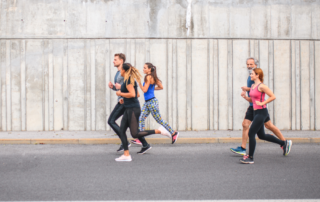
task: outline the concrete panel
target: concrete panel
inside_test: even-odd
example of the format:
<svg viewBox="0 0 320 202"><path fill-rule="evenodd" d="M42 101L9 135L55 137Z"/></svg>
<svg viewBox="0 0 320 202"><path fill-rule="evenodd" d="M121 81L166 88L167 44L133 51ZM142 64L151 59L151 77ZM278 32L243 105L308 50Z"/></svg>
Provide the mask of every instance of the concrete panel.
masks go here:
<svg viewBox="0 0 320 202"><path fill-rule="evenodd" d="M5 86L6 78L6 42L5 40L1 40L0 43L0 55L1 81L1 129L2 131L6 131L6 121L7 123L6 114L6 108L7 110L6 103L6 84Z"/></svg>
<svg viewBox="0 0 320 202"><path fill-rule="evenodd" d="M26 65L25 44L25 40L21 40L20 43L20 52L21 70L21 108L21 130L24 131L26 130Z"/></svg>
<svg viewBox="0 0 320 202"><path fill-rule="evenodd" d="M172 128L175 130L177 130L178 110L178 104L179 104L177 100L178 98L178 87L179 89L177 78L178 80L179 76L177 73L178 60L177 57L177 40L173 40L173 48L172 67L172 123Z"/></svg>
<svg viewBox="0 0 320 202"><path fill-rule="evenodd" d="M230 36L234 37L235 38L246 37L250 37L250 24L250 8L248 7L231 7L230 10Z"/></svg>
<svg viewBox="0 0 320 202"><path fill-rule="evenodd" d="M12 41L8 40L6 42L6 80L6 103L7 111L6 109L7 115L6 113L7 125L7 131L11 131L12 129L12 102L11 95L12 97L11 80L11 62L10 57L11 53L10 48L11 42Z"/></svg>
<svg viewBox="0 0 320 202"><path fill-rule="evenodd" d="M187 104L186 110L187 112L186 114L187 130L192 130L192 40L187 40L186 55L186 86L187 90L186 94Z"/></svg>
<svg viewBox="0 0 320 202"><path fill-rule="evenodd" d="M66 9L66 22L65 20L66 32L68 36L71 36L78 37L85 36L87 32L87 11L86 2L82 1L72 0L68 0L68 5ZM73 6L68 6L71 5Z"/></svg>
<svg viewBox="0 0 320 202"><path fill-rule="evenodd" d="M309 57L310 50L309 45L309 41L302 41L300 42L301 46L301 50L300 54L301 60L301 130L309 130L310 128L310 64Z"/></svg>
<svg viewBox="0 0 320 202"><path fill-rule="evenodd" d="M295 99L296 107L295 105L296 117L296 130L300 130L301 128L301 68L300 51L301 53L300 46L300 41L295 41L295 46L293 47L295 51L295 82L295 94L296 94Z"/></svg>
<svg viewBox="0 0 320 202"><path fill-rule="evenodd" d="M86 12L81 12L80 8L73 4L75 6L68 6L68 1L47 1L42 0L38 1L34 1L30 2L22 1L18 1L17 7L15 13L22 13L23 15L17 19L16 23L21 24L16 26L21 28L23 32L20 36L66 36L66 25L70 23L71 24L79 25L77 20L70 22L66 19L69 8L71 12L74 7L73 13L79 13L79 20L81 20L81 16ZM73 28L75 32L73 32L76 36L76 33L81 26L74 26Z"/></svg>
<svg viewBox="0 0 320 202"><path fill-rule="evenodd" d="M91 130L96 130L96 89L95 91L96 85L96 53L95 40L90 40L90 44L91 44L87 51L90 51L90 74L90 84L91 90L90 88L91 95L90 106L91 110L91 114L85 117L88 118L90 117L91 123Z"/></svg>
<svg viewBox="0 0 320 202"><path fill-rule="evenodd" d="M315 130L315 62L314 53L315 55L314 43L313 41L309 41L309 46L310 50L309 54L310 68L310 77L309 81L310 85L310 130Z"/></svg>
<svg viewBox="0 0 320 202"><path fill-rule="evenodd" d="M298 38L311 38L312 36L312 7L309 5L292 5L292 14L291 12L292 20L292 36Z"/></svg>
<svg viewBox="0 0 320 202"><path fill-rule="evenodd" d="M320 41L316 41L315 44L315 78L320 78ZM315 130L320 130L320 107L316 104L315 107ZM320 99L320 82L315 82L315 103L318 103L319 103Z"/></svg>
<svg viewBox="0 0 320 202"><path fill-rule="evenodd" d="M290 115L291 107L291 100L290 96L288 96L291 90L291 82L290 49L290 41L282 41L274 41L274 89L273 93L275 94L276 98L274 102L274 122L280 130L289 130L291 126L291 113Z"/></svg>
<svg viewBox="0 0 320 202"><path fill-rule="evenodd" d="M208 34L209 26L208 15L209 15L207 3L208 0L205 0L201 1L197 1L192 4L192 15L193 29L193 33L192 31L193 36L204 37L206 37Z"/></svg>
<svg viewBox="0 0 320 202"><path fill-rule="evenodd" d="M213 40L213 55L211 56L213 60L213 84L214 82L213 91L214 98L213 101L213 128L214 130L218 130L219 126L219 57L218 40Z"/></svg>
<svg viewBox="0 0 320 202"><path fill-rule="evenodd" d="M102 39L100 40L95 40L96 56L95 60L96 60L95 66L96 70L95 73L95 86L96 84L95 91L95 98L96 120L96 125L95 129L98 130L106 130L106 108L105 110L106 102L106 84L105 77L106 65L105 60L107 49L106 44L106 40Z"/></svg>
<svg viewBox="0 0 320 202"><path fill-rule="evenodd" d="M41 64L43 59L42 54L42 40L26 40L26 130L30 131L43 130L43 88L43 68Z"/></svg>
<svg viewBox="0 0 320 202"><path fill-rule="evenodd" d="M91 60L94 60L94 58L91 58L91 47L92 45L94 48L94 40L90 40L89 39L85 40L85 58L84 56L85 62L85 70L86 74L85 75L85 123L85 130L92 130L92 120L91 101L91 78L92 80L91 73L91 68L92 68L91 64ZM93 44L91 45L91 41Z"/></svg>
<svg viewBox="0 0 320 202"><path fill-rule="evenodd" d="M49 50L50 52L48 54L48 98L49 100L48 105L49 109L48 112L49 120L48 118L49 124L49 130L54 130L54 78L53 59L53 44L52 40L49 40Z"/></svg>
<svg viewBox="0 0 320 202"><path fill-rule="evenodd" d="M105 59L106 67L105 81L106 89L106 121L108 121L108 119L110 115L112 109L111 108L110 98L111 96L110 88L108 87L108 83L110 80L110 65L109 67L110 61L110 40L106 40L106 55ZM107 122L106 124L106 130L110 130L110 127Z"/></svg>
<svg viewBox="0 0 320 202"><path fill-rule="evenodd" d="M177 111L178 117L177 124L178 130L186 130L187 128L187 121L186 123L187 117L187 96L186 98L187 92L187 63L186 53L187 49L187 41L185 40L177 40L177 83L178 87L177 92L178 113Z"/></svg>
<svg viewBox="0 0 320 202"><path fill-rule="evenodd" d="M63 64L63 130L69 130L69 126L68 122L69 116L69 112L68 108L69 104L69 78L68 59L68 42L67 40L63 40L63 56L62 60Z"/></svg>
<svg viewBox="0 0 320 202"><path fill-rule="evenodd" d="M209 13L209 36L218 37L226 37L230 36L230 28L229 24L230 20L229 7L227 6L219 6L215 4L210 4L208 5ZM217 28L218 26L218 30Z"/></svg>
<svg viewBox="0 0 320 202"><path fill-rule="evenodd" d="M185 28L186 26L186 15L187 1L181 1L179 2L171 1L169 6L167 6L167 15L169 16L168 23L168 30L169 30L167 34L168 37L174 37L178 36L181 37L185 37L187 36L187 32Z"/></svg>
<svg viewBox="0 0 320 202"><path fill-rule="evenodd" d="M269 66L268 71L269 69L268 75L269 79L268 84L269 84L268 86L270 90L274 91L274 41L270 40L268 42L269 60ZM271 122L275 123L274 120L274 102L272 102L268 104L268 110Z"/></svg>
<svg viewBox="0 0 320 202"><path fill-rule="evenodd" d="M227 89L228 97L228 129L231 130L233 129L233 85L232 87L233 81L233 75L230 73L233 72L233 40L228 40L228 57L227 61L228 65L228 72L227 76L228 76L227 82L227 86L228 90Z"/></svg>
<svg viewBox="0 0 320 202"><path fill-rule="evenodd" d="M250 14L250 37L257 38L265 38L270 37L270 7L265 5L258 4L254 4L250 9L251 13Z"/></svg>
<svg viewBox="0 0 320 202"><path fill-rule="evenodd" d="M213 130L214 126L214 61L213 57L214 53L214 40L208 40L208 63L208 94L208 128L209 130Z"/></svg>
<svg viewBox="0 0 320 202"><path fill-rule="evenodd" d="M88 1L90 2L83 2L84 5L85 3L86 13L86 27L87 31L86 35L89 36L104 36L106 31L106 27L108 23L106 18L106 13L107 9L106 4L104 1L96 1L92 2Z"/></svg>
<svg viewBox="0 0 320 202"><path fill-rule="evenodd" d="M167 109L168 105L167 102L168 98L167 91L168 93L168 88L172 88L172 86L168 86L167 69L168 62L167 57L167 40L150 40L150 60L153 65L157 67L157 74L159 78L162 82L164 89L160 91L155 92L155 96L158 98L159 102L160 113L162 117L165 121L168 121L168 113ZM159 125L150 115L150 127L151 129L155 129L159 127Z"/></svg>
<svg viewBox="0 0 320 202"><path fill-rule="evenodd" d="M296 94L296 65L295 60L296 62L295 47L295 42L297 41L291 41L291 81L292 79L291 86L291 122L291 128L292 130L296 130Z"/></svg>
<svg viewBox="0 0 320 202"><path fill-rule="evenodd" d="M245 116L245 112L246 112L249 105L248 101L247 101L241 97L241 93L242 91L241 87L246 86L246 82L249 74L248 73L246 65L246 58L248 58L249 42L248 40L234 40L233 43L233 83L232 81L233 87L233 108L236 110L233 110L233 116L234 120L233 125L233 130L242 130L242 120L243 120Z"/></svg>
<svg viewBox="0 0 320 202"><path fill-rule="evenodd" d="M192 40L192 75L195 79L192 80L192 130L208 130L208 125L206 120L208 119L208 79L208 64L206 58L208 58L208 40Z"/></svg>
<svg viewBox="0 0 320 202"><path fill-rule="evenodd" d="M168 39L167 42L167 87L165 90L167 93L167 115L168 119L167 120L170 126L172 126L173 122L173 87L174 89L172 76L173 70L173 41L172 39Z"/></svg>
<svg viewBox="0 0 320 202"><path fill-rule="evenodd" d="M219 65L218 63L219 69L219 119L219 130L227 130L228 128L228 90L227 86L228 78L228 63L227 65L228 57L228 41L226 40L218 40L218 47L219 53L218 57Z"/></svg>
<svg viewBox="0 0 320 202"><path fill-rule="evenodd" d="M53 103L54 113L54 117L53 121L54 123L53 130L57 131L63 129L63 40L54 40L52 41L53 47L53 83L54 88L53 93L53 97L54 105Z"/></svg>
<svg viewBox="0 0 320 202"><path fill-rule="evenodd" d="M310 38L315 39L319 39L320 37L320 4L313 4L312 7L312 37Z"/></svg>
<svg viewBox="0 0 320 202"><path fill-rule="evenodd" d="M43 103L44 129L46 131L50 130L50 125L52 126L54 124L50 124L50 104L52 105L52 100L49 99L50 90L49 89L49 85L50 75L49 71L51 70L52 70L52 44L51 40L43 40L42 46L43 56L42 64L43 70L43 82L44 80L43 87ZM51 69L49 70L49 55L51 55ZM52 77L52 72L51 75Z"/></svg>
<svg viewBox="0 0 320 202"><path fill-rule="evenodd" d="M271 6L271 38L288 38L292 36L291 23L292 23L291 14L291 7L287 5L281 4L274 4L272 5Z"/></svg>
<svg viewBox="0 0 320 202"><path fill-rule="evenodd" d="M12 105L12 130L15 131L21 131L21 79L21 74L20 45L19 41L15 40L16 41L11 41L10 47L11 49L10 57L11 71L11 89L12 95L11 99Z"/></svg>
<svg viewBox="0 0 320 202"><path fill-rule="evenodd" d="M269 73L268 75L269 69L269 48L268 41L266 40L260 40L259 43L259 67L263 70L264 74L264 84L269 85Z"/></svg>
<svg viewBox="0 0 320 202"><path fill-rule="evenodd" d="M69 88L68 119L68 124L69 130L84 130L84 73L84 40L68 40L68 76Z"/></svg>

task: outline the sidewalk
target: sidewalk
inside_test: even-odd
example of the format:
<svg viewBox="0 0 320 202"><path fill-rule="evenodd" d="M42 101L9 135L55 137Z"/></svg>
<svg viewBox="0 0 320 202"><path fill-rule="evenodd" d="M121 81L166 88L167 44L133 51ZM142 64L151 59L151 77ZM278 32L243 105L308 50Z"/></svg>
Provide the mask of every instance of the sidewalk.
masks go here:
<svg viewBox="0 0 320 202"><path fill-rule="evenodd" d="M40 132L0 132L0 144L120 144L120 141L116 134L112 131L42 131ZM224 131L220 130L218 131L181 131L177 143L180 144L205 143L240 143L241 141L242 131ZM295 143L320 143L320 131L281 131L286 139L290 139ZM152 135L147 137L149 143L154 144L170 144L172 140L161 135ZM131 135L127 133L128 138L132 139ZM264 141L258 140L258 142L266 142Z"/></svg>

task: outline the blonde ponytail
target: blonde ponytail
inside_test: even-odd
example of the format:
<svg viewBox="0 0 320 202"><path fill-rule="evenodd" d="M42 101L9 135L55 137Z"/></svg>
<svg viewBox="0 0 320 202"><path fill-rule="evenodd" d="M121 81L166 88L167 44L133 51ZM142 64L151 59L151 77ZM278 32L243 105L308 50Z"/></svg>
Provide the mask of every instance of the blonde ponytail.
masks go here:
<svg viewBox="0 0 320 202"><path fill-rule="evenodd" d="M127 82L126 82L130 77L130 84L135 85L135 80L139 82L141 82L141 77L142 77L140 72L139 71L139 70L134 67L129 63L126 63L126 64L131 67L125 72L124 79L124 83L125 81L127 86Z"/></svg>

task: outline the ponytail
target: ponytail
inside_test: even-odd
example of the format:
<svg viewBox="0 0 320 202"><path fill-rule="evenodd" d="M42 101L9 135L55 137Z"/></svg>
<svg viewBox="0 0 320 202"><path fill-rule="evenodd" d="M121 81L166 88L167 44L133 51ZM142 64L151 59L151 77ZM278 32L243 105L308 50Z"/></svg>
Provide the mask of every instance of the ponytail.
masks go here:
<svg viewBox="0 0 320 202"><path fill-rule="evenodd" d="M139 70L134 67L129 63L124 63L122 67L125 71L124 79L124 83L125 81L127 86L127 80L130 79L130 83L134 85L133 86L135 85L135 80L139 82L141 82L141 75L139 71Z"/></svg>
<svg viewBox="0 0 320 202"><path fill-rule="evenodd" d="M161 80L157 77L156 66L155 66L151 63L144 63L147 65L148 69L151 69L151 73L146 75L144 79L145 83L147 80L147 76L152 76L153 80L154 78L155 85L159 80L161 83Z"/></svg>

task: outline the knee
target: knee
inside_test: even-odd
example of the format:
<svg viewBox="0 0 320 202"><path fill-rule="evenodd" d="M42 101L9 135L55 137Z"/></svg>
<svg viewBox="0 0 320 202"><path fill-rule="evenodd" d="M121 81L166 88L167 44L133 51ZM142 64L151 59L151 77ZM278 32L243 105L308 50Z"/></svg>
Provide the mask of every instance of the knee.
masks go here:
<svg viewBox="0 0 320 202"><path fill-rule="evenodd" d="M112 126L110 125L112 124L116 121L114 120L110 117L108 120L108 125Z"/></svg>
<svg viewBox="0 0 320 202"><path fill-rule="evenodd" d="M271 130L273 126L273 124L269 121L264 124L266 128L266 129Z"/></svg>
<svg viewBox="0 0 320 202"><path fill-rule="evenodd" d="M250 123L248 123L245 121L244 120L242 124L243 130L245 130L249 129Z"/></svg>

